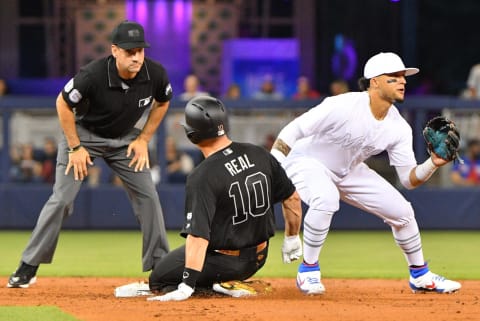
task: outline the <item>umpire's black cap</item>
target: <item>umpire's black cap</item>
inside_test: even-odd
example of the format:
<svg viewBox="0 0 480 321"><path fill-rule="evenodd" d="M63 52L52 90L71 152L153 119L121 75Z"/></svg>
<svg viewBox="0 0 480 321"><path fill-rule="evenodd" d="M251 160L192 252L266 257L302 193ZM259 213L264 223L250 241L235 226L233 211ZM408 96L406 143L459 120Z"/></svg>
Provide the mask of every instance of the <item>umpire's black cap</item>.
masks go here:
<svg viewBox="0 0 480 321"><path fill-rule="evenodd" d="M118 25L112 32L112 43L123 49L144 48L150 47L149 43L145 42L144 35L144 30L142 26L136 22L125 20Z"/></svg>

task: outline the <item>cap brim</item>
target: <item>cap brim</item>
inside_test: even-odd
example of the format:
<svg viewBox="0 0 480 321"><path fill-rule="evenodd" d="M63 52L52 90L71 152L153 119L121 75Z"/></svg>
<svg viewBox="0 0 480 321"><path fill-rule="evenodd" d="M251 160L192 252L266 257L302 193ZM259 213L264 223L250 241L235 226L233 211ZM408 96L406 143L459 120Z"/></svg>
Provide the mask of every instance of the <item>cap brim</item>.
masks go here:
<svg viewBox="0 0 480 321"><path fill-rule="evenodd" d="M405 71L405 76L410 76L418 73L420 69L416 68L406 68L404 69L396 70L392 70L386 71L382 73L378 74L374 74L370 76L366 75L363 76L368 79L369 79L383 75L396 73L398 72Z"/></svg>
<svg viewBox="0 0 480 321"><path fill-rule="evenodd" d="M119 47L126 50L136 48L149 48L150 46L150 44L146 42L129 42L127 43L115 44Z"/></svg>
<svg viewBox="0 0 480 321"><path fill-rule="evenodd" d="M405 76L410 76L418 73L419 71L419 69L417 68L406 68L405 71Z"/></svg>

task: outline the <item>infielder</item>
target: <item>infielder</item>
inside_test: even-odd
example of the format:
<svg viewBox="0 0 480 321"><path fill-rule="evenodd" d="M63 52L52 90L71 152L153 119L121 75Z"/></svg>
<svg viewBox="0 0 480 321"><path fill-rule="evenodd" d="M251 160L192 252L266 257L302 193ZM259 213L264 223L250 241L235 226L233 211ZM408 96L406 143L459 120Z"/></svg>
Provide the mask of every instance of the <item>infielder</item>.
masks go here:
<svg viewBox="0 0 480 321"><path fill-rule="evenodd" d="M207 96L199 96L189 101L185 108L185 121L184 126L187 136L201 151L206 158L188 175L186 186L185 221L181 234L186 238L186 243L168 254L156 265L149 278L150 290L167 291L164 295L149 298L149 300L170 301L178 301L188 299L197 287L208 288L232 296L248 295L250 291L223 284L224 281L244 280L255 274L265 263L268 253L268 241L275 233L274 206L275 202L282 202L285 221L285 234L282 259L287 263L301 256L301 240L299 236L302 215L301 202L294 186L277 160L267 151L261 147L245 143L232 142L226 134L228 126L227 110L220 100ZM122 296L131 290L128 284L116 290L116 296Z"/></svg>
<svg viewBox="0 0 480 321"><path fill-rule="evenodd" d="M402 185L409 189L415 188L428 180L436 169L448 162L434 153L422 164L417 165L412 146L412 129L393 104L404 100L406 77L418 73L418 68L406 68L398 55L386 52L377 54L369 59L364 68L364 77L359 80L362 92L352 92L325 99L322 103L287 124L280 132L271 151L280 162L295 185L301 198L309 207L304 220L304 261L299 267L297 275L297 287L306 294L320 294L324 292L318 259L329 230L333 214L338 210L340 200L380 217L391 227L395 241L404 253L410 272L410 286L414 292L433 291L443 293L453 292L460 289L461 285L431 272L424 259L420 234L411 204L389 183L365 164L365 160L386 150L391 164L395 168Z"/></svg>
<svg viewBox="0 0 480 321"><path fill-rule="evenodd" d="M143 270L147 271L152 269L156 260L160 259L169 249L161 207L158 195L149 170L148 143L166 114L172 94L172 90L166 71L162 65L145 57L144 48L149 47L144 38L144 30L142 26L132 21L124 21L117 26L112 34L111 56L96 60L85 66L66 84L56 101L57 112L64 136L58 147L56 178L52 194L42 210L18 268L10 277L7 286L13 288L26 288L35 281L38 267L41 263L51 263L64 219L72 214L74 201L80 189L83 180L88 174L88 167L96 157L101 157L121 179L126 189L143 234Z"/></svg>

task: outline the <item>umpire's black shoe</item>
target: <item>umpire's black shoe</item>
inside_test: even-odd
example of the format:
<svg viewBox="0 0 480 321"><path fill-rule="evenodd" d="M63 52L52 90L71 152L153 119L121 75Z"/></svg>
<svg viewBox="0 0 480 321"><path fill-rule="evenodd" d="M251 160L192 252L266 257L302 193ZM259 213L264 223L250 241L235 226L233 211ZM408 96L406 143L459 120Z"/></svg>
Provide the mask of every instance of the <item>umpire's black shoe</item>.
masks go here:
<svg viewBox="0 0 480 321"><path fill-rule="evenodd" d="M7 285L8 288L27 288L37 280L35 276L38 268L38 266L33 266L22 262L18 269L10 276L9 281Z"/></svg>

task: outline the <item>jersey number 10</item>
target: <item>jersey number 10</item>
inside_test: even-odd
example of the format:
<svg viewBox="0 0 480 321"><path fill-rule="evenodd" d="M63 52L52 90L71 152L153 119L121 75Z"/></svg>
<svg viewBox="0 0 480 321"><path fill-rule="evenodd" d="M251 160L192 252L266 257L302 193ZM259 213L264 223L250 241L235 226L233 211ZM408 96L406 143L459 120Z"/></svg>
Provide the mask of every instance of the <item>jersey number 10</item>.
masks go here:
<svg viewBox="0 0 480 321"><path fill-rule="evenodd" d="M233 199L235 206L235 215L233 218L233 225L245 222L248 218L248 214L254 217L263 216L270 208L270 197L266 175L260 172L246 176L244 182L236 181L230 185L229 196Z"/></svg>

